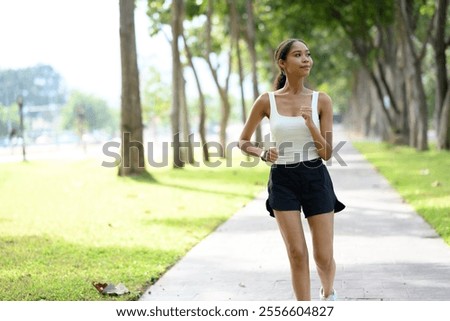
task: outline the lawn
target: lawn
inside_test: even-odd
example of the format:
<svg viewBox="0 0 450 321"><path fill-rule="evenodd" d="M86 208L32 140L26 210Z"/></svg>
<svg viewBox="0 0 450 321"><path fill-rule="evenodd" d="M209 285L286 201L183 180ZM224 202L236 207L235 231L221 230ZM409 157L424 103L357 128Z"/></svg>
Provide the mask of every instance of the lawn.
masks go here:
<svg viewBox="0 0 450 321"><path fill-rule="evenodd" d="M191 248L260 192L266 184L269 167L264 164L251 168L239 166L239 161L233 161L233 167L222 166L213 168L205 166L175 170L170 168L148 169L153 177L121 178L116 175L116 168L102 168L97 160L77 161L35 161L27 163L0 163L0 300L50 300L54 301L77 300L135 300L149 284L156 280ZM130 290L130 294L116 298L99 294L91 282L123 284Z"/></svg>
<svg viewBox="0 0 450 321"><path fill-rule="evenodd" d="M450 246L450 152L438 152L433 147L430 151L418 152L411 148L405 147L395 146L383 143L365 142L357 142L353 144L388 180L407 202L412 205L415 209L437 232Z"/></svg>

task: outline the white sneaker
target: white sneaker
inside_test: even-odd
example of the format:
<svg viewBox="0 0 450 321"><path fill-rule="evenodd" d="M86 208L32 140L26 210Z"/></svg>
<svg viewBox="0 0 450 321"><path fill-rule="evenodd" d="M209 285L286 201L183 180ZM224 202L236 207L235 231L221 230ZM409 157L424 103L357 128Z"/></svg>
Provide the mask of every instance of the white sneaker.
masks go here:
<svg viewBox="0 0 450 321"><path fill-rule="evenodd" d="M325 297L323 292L323 288L321 286L320 291L320 300L323 301L337 301L337 293L335 289L334 288L332 292L329 296Z"/></svg>

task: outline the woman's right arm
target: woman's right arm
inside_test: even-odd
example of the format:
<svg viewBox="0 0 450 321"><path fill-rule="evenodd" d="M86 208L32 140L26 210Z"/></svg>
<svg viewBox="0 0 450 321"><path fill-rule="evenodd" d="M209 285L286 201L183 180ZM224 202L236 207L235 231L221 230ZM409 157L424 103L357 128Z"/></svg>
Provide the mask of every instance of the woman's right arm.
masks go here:
<svg viewBox="0 0 450 321"><path fill-rule="evenodd" d="M269 117L269 113L270 107L269 98L267 93L266 93L259 96L253 105L249 116L245 124L239 139L239 147L244 153L259 157L263 150L263 149L255 146L250 142L251 138L255 131L257 127L265 116Z"/></svg>

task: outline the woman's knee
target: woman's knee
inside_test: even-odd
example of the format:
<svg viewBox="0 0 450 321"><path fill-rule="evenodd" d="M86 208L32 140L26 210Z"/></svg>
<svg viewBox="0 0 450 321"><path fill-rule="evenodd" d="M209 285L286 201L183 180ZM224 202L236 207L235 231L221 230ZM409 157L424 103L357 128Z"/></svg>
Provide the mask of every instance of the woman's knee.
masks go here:
<svg viewBox="0 0 450 321"><path fill-rule="evenodd" d="M332 251L315 251L314 254L314 259L317 267L321 268L322 269L326 269L330 267L333 263L334 262L333 253Z"/></svg>
<svg viewBox="0 0 450 321"><path fill-rule="evenodd" d="M308 265L308 251L306 247L298 246L292 246L288 248L288 254L291 264L300 265Z"/></svg>

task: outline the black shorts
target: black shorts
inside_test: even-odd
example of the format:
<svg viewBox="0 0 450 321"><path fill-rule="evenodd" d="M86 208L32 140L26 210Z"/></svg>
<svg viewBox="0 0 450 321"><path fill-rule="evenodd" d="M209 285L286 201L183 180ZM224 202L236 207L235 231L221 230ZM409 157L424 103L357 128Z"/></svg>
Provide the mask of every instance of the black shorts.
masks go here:
<svg viewBox="0 0 450 321"><path fill-rule="evenodd" d="M332 212L336 213L344 209L345 205L340 202L335 195L332 182L326 166L323 163L321 158L288 165L272 164L268 185L268 192L269 196L266 202L266 207L272 217L275 216L273 210L284 211L290 211L294 210L303 211L306 218L314 215Z"/></svg>

